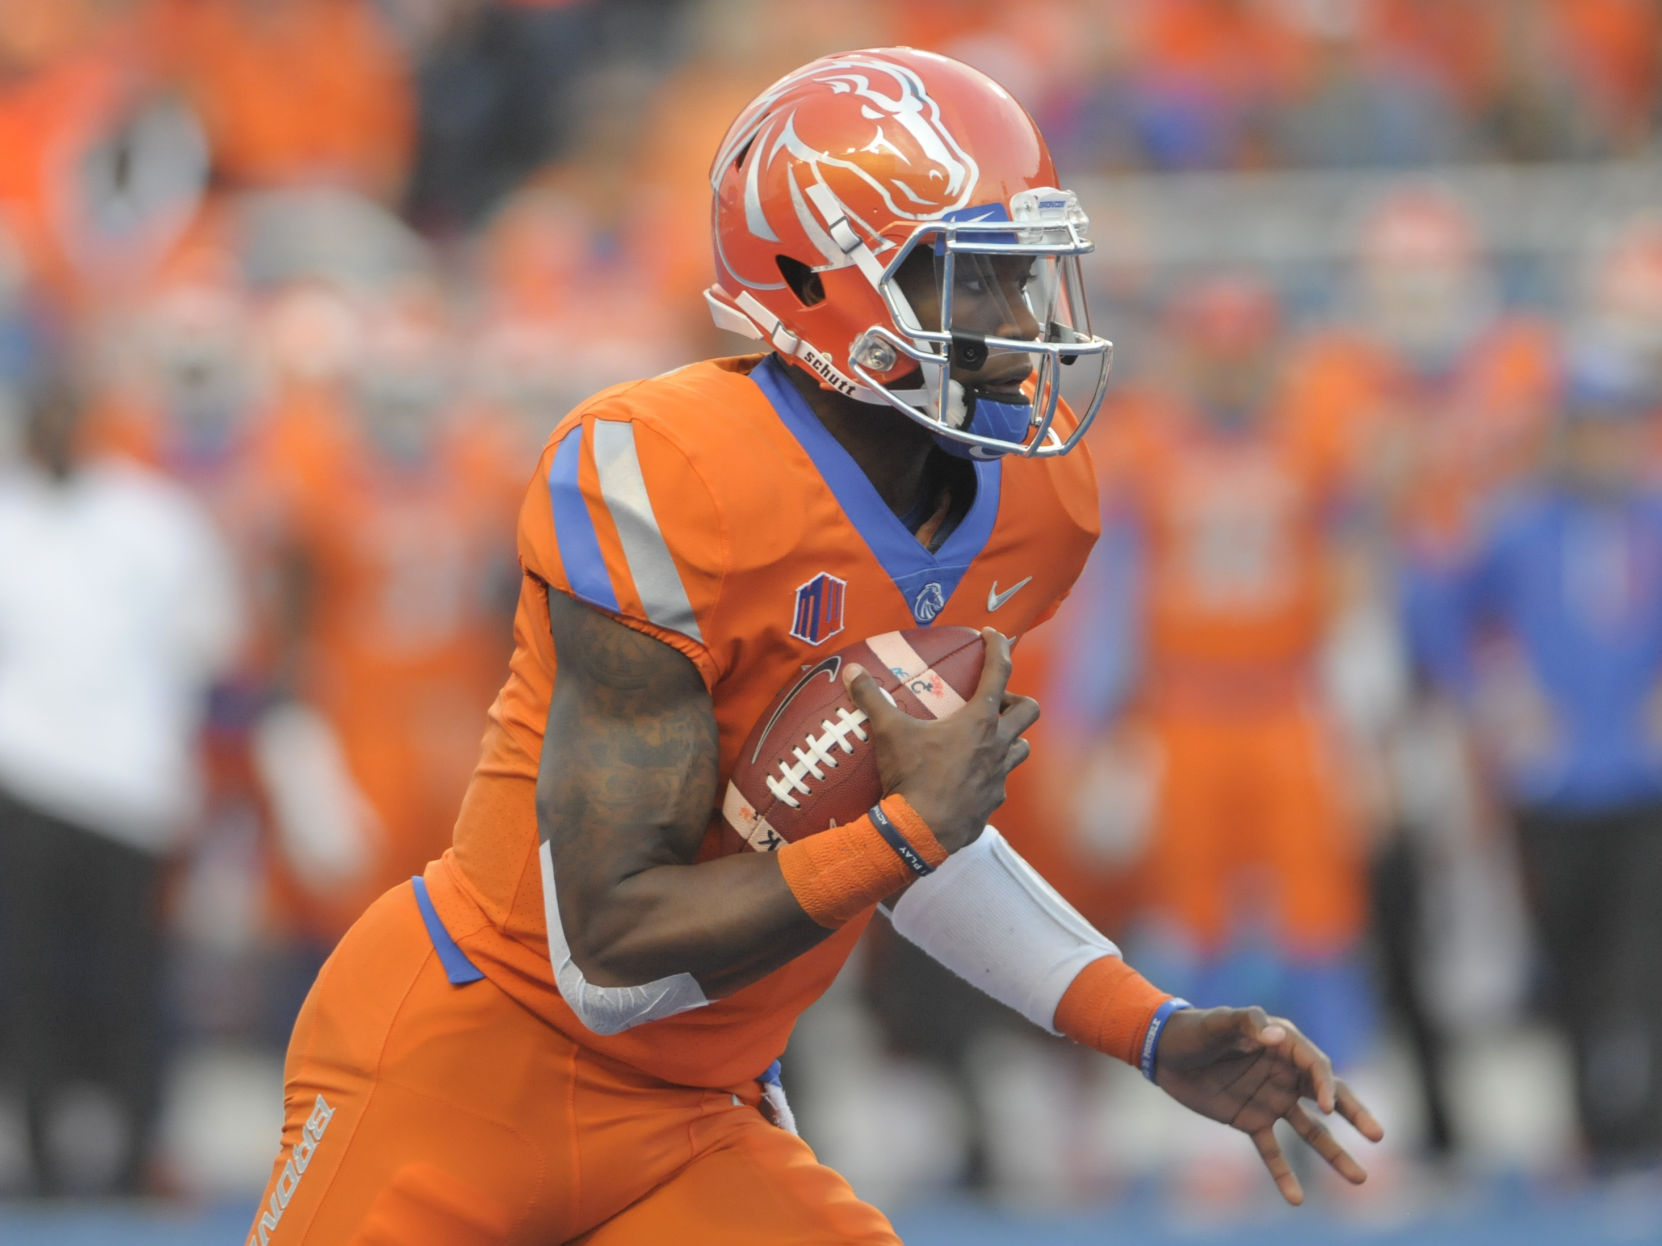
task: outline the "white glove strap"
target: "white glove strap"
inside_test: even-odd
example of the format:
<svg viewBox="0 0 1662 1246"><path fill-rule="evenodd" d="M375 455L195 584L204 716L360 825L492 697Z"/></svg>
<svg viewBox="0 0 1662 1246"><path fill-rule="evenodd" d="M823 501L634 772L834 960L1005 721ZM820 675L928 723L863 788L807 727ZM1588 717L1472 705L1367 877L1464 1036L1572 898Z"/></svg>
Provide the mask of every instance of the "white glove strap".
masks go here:
<svg viewBox="0 0 1662 1246"><path fill-rule="evenodd" d="M1056 1009L1068 986L1085 966L1106 955L1119 955L1119 947L1093 927L1021 858L994 827L988 826L974 843L950 856L935 872L914 882L895 905L890 916L896 931L967 981L1051 1033Z"/></svg>

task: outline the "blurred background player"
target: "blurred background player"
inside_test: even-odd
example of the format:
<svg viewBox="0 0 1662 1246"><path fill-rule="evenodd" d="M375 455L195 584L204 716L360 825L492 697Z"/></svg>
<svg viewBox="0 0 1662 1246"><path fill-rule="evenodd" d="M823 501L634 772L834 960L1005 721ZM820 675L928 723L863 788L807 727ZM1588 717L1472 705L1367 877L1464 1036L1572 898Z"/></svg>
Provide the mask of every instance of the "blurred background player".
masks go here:
<svg viewBox="0 0 1662 1246"><path fill-rule="evenodd" d="M358 326L334 436L298 485L287 567L295 596L288 693L319 714L337 743L347 775L373 823L368 859L349 884L309 898L325 951L369 900L443 851L479 738L475 708L490 697L505 659L503 635L518 579L500 540L523 482L505 475L488 421L458 419L458 361L443 306L425 286L395 290L357 310Z"/></svg>
<svg viewBox="0 0 1662 1246"><path fill-rule="evenodd" d="M1323 447L1303 441L1281 395L1289 384L1282 314L1264 280L1244 274L1196 279L1176 291L1166 311L1167 356L1135 395L1121 395L1115 421L1099 441L1107 512L1116 530L1105 539L1105 555L1125 560L1113 588L1136 604L1098 600L1103 622L1077 621L1086 633L1134 636L1132 653L1114 662L1121 682L1088 710L1120 740L1121 758L1147 766L1151 795L1143 848L1133 852L1130 918L1144 954L1191 997L1210 1000L1254 994L1308 1019L1311 1034L1351 1063L1366 1052L1371 995L1359 957L1366 916L1361 829L1342 744L1320 680L1320 658L1347 585L1347 480ZM1118 794L1091 811L1104 820L1124 816L1132 802ZM1078 687L1055 689L1057 701L1077 707ZM1097 661L1115 659L1105 645Z"/></svg>
<svg viewBox="0 0 1662 1246"><path fill-rule="evenodd" d="M1632 1168L1653 1164L1662 1152L1662 990L1649 962L1662 938L1655 896L1662 883L1662 747L1657 710L1662 671L1662 502L1645 480L1645 449L1662 399L1662 386L1645 360L1606 341L1587 340L1570 356L1561 387L1550 474L1514 501L1427 608L1433 667L1443 685L1467 711L1484 762L1512 811L1545 960L1545 993L1551 1017L1570 1037L1579 1110L1588 1151L1599 1165Z"/></svg>
<svg viewBox="0 0 1662 1246"><path fill-rule="evenodd" d="M202 791L194 752L212 683L227 670L236 648L242 608L227 552L206 513L184 490L148 470L86 459L79 441L82 397L64 376L41 363L25 400L23 459L0 476L0 779L0 1018L23 1099L31 1172L26 1189L37 1195L140 1193L147 1185L166 1062L163 882L193 827Z"/></svg>
<svg viewBox="0 0 1662 1246"><path fill-rule="evenodd" d="M1434 1003L1457 977L1473 1015L1493 1010L1492 1001L1516 994L1522 956L1506 949L1515 924L1510 855L1496 836L1465 750L1463 725L1435 693L1415 617L1422 579L1463 563L1503 497L1535 470L1544 439L1558 347L1555 331L1540 317L1505 310L1501 273L1488 255L1469 203L1428 183L1388 190L1366 206L1355 226L1354 258L1341 275L1334 324L1312 332L1299 349L1289 405L1303 437L1324 445L1351 488L1359 589L1338 619L1329 665L1334 690L1352 733L1373 841L1370 879L1382 984L1403 1024L1418 1069L1417 1086L1429 1151L1445 1155L1454 1148L1446 1009ZM1483 964L1437 978L1441 966ZM1445 948L1441 958L1428 955L1433 939Z"/></svg>

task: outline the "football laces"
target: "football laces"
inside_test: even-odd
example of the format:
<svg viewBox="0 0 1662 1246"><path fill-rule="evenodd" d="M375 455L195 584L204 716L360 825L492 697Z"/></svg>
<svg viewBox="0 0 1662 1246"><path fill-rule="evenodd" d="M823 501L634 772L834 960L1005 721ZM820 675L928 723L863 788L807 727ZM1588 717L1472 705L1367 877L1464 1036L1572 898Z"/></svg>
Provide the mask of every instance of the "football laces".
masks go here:
<svg viewBox="0 0 1662 1246"><path fill-rule="evenodd" d="M831 754L834 748L846 755L853 754L855 746L849 737L861 742L868 740L868 732L863 728L868 716L862 711L838 707L836 721L821 720L822 733L807 735L804 746L792 749L794 761L781 761L778 765L779 775L768 775L765 782L775 799L794 809L801 807L798 797L812 794L808 780L823 781L826 768L835 769L841 763Z"/></svg>

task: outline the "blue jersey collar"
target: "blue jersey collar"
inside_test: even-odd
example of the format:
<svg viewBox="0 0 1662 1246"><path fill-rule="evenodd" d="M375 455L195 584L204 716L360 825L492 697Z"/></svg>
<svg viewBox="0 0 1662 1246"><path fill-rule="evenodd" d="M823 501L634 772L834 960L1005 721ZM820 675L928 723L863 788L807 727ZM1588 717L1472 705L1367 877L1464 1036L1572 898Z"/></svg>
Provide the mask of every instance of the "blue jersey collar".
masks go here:
<svg viewBox="0 0 1662 1246"><path fill-rule="evenodd" d="M784 373L785 365L770 354L750 374L790 432L809 455L844 512L900 592L917 624L929 624L942 611L969 567L985 548L995 524L999 507L1002 459L975 461L976 495L968 512L936 551L930 552L889 508L860 467L821 422Z"/></svg>

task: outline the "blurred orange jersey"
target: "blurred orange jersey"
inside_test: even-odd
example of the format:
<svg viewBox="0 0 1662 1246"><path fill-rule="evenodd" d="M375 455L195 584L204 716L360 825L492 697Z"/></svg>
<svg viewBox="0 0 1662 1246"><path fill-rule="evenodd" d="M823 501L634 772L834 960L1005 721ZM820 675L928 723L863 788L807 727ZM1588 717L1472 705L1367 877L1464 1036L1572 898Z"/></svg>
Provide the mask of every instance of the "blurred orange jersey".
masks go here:
<svg viewBox="0 0 1662 1246"><path fill-rule="evenodd" d="M1364 916L1360 863L1329 726L1319 698L1315 667L1339 592L1335 523L1344 502L1344 473L1331 448L1303 435L1278 399L1258 423L1224 429L1158 395L1120 426L1129 443L1110 487L1139 530L1143 667L1133 723L1148 729L1147 750L1132 754L1153 791L1149 839L1133 876L1135 906L1209 955L1243 929L1269 926L1282 946L1324 956L1354 943Z"/></svg>
<svg viewBox="0 0 1662 1246"><path fill-rule="evenodd" d="M316 180L343 181L372 195L391 196L400 188L413 151L415 109L409 67L392 29L375 5L358 0L293 0L280 4L202 4L187 0L156 0L146 8L148 50L155 63L190 97L208 132L218 173L237 185L271 186Z"/></svg>
<svg viewBox="0 0 1662 1246"><path fill-rule="evenodd" d="M314 921L336 934L378 894L420 868L449 842L453 816L479 752L478 710L500 681L508 647L503 632L515 573L507 545L512 522L499 476L480 469L483 452L471 429L454 429L420 462L400 464L363 442L347 437L314 448L313 469L298 504L296 540L308 575L306 631L299 639L298 694L325 715L338 736L354 781L375 812L382 831L371 875L349 893L317 901Z"/></svg>
<svg viewBox="0 0 1662 1246"><path fill-rule="evenodd" d="M1301 671L1323 635L1332 596L1329 553L1330 523L1340 494L1341 475L1323 448L1297 438L1280 422L1235 430L1208 429L1199 417L1153 396L1121 422L1119 453L1108 459L1106 489L1140 530L1145 598L1143 612L1147 679L1157 689L1168 679L1191 682L1284 676Z"/></svg>
<svg viewBox="0 0 1662 1246"><path fill-rule="evenodd" d="M546 447L520 514L519 549L524 574L510 676L492 709L484 751L457 823L453 849L426 871L435 906L450 934L486 976L577 1043L670 1082L716 1087L755 1077L782 1052L797 1016L830 984L865 924L857 919L804 955L747 988L699 1009L606 1037L592 1035L565 1005L554 984L544 899L553 889L551 856L539 847L533 792L556 664L547 606L549 591L567 593L678 649L696 665L713 697L724 781L751 726L773 696L808 665L852 640L922 624L993 625L1015 636L1050 614L1073 583L1099 530L1094 473L1085 454L1039 460L1009 458L975 464L975 501L933 553L887 507L855 462L818 421L774 358L707 361L597 395L560 424ZM702 853L719 852L720 835L711 833ZM900 414L873 410L871 419L901 419Z"/></svg>
<svg viewBox="0 0 1662 1246"><path fill-rule="evenodd" d="M1420 377L1387 347L1351 335L1332 335L1307 344L1288 404L1301 438L1324 444L1358 482L1377 496L1396 539L1426 553L1460 549L1493 496L1537 467L1556 385L1558 349L1553 331L1542 322L1516 316L1502 321L1478 338L1446 370L1431 378Z"/></svg>

